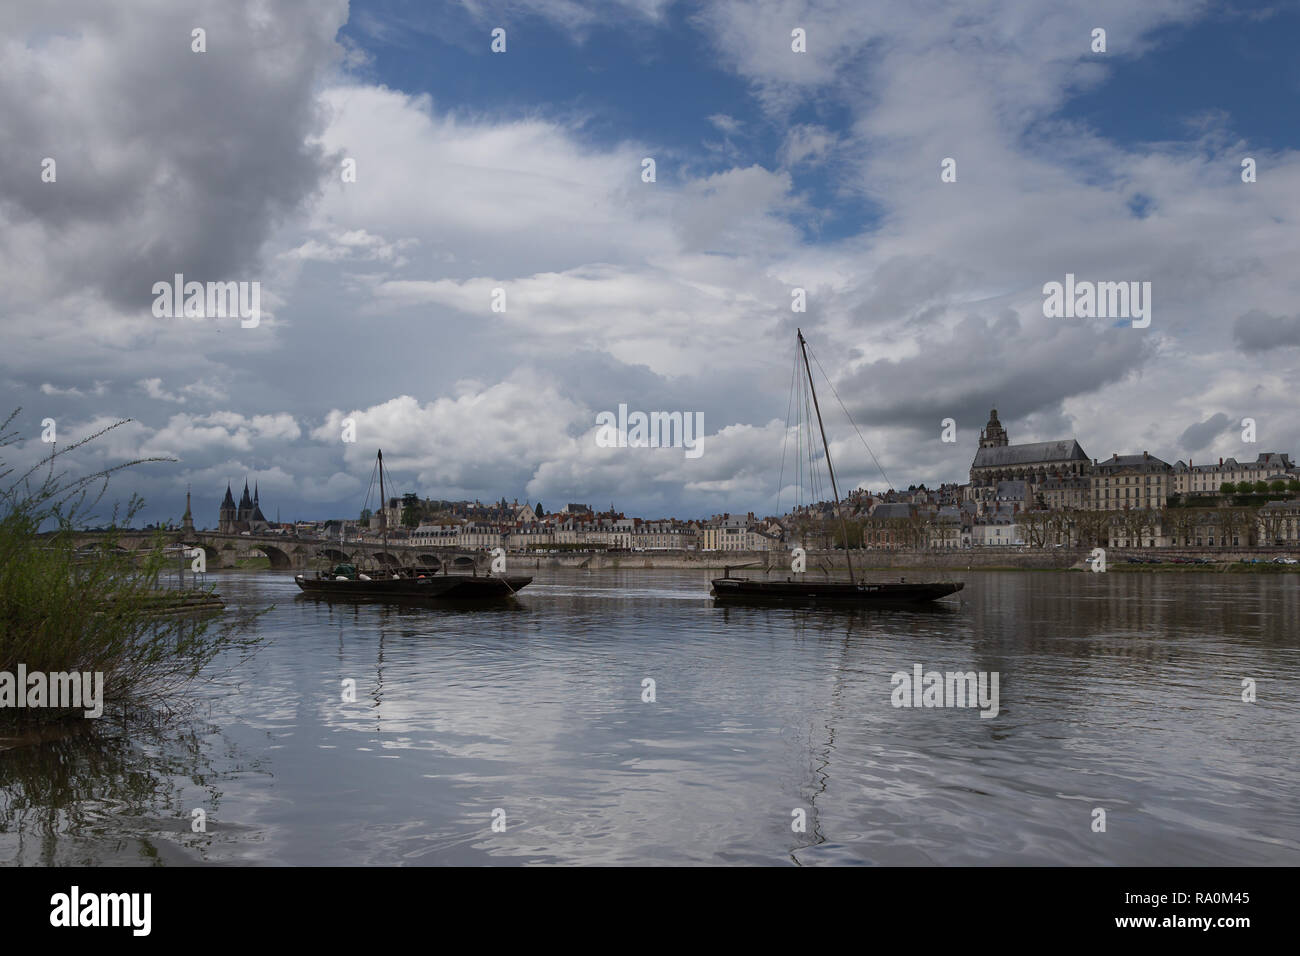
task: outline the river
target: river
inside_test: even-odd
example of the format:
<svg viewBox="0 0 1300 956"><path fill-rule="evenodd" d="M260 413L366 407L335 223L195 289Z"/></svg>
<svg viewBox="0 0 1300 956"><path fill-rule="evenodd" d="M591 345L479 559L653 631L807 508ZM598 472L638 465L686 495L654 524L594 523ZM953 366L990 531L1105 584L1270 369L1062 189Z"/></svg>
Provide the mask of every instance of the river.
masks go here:
<svg viewBox="0 0 1300 956"><path fill-rule="evenodd" d="M187 716L47 738L0 752L0 864L512 865L531 864L1223 865L1300 864L1300 630L1300 575L963 572L966 590L926 612L716 608L707 595L707 572L543 570L516 601L491 609L446 610L323 603L302 598L288 573L223 572L213 576L227 602L272 609L259 622L265 643L249 663L219 662L224 679L196 684ZM997 676L997 716L969 706L900 706L894 674L923 670ZM1243 681L1254 681L1255 701L1243 701Z"/></svg>

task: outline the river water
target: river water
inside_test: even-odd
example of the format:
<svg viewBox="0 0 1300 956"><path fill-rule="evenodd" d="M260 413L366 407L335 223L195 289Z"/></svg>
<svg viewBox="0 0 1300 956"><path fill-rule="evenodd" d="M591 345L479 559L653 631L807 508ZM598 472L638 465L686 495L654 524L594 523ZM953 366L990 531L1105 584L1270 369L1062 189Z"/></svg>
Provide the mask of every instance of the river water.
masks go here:
<svg viewBox="0 0 1300 956"><path fill-rule="evenodd" d="M1300 633L1300 575L965 572L966 589L929 612L715 608L699 571L542 571L516 602L491 609L447 610L322 603L300 597L290 574L225 572L214 577L227 602L272 608L260 621L265 647L221 682L195 685L191 715L44 740L0 751L0 864L273 864L278 865L581 864L1047 864L1192 865L1300 863ZM998 714L990 719L974 707L896 707L892 674L973 670L998 677ZM1245 679L1254 681L1255 702L1242 701ZM194 810L206 814L206 831L194 831ZM343 701L348 680L355 681L356 702Z"/></svg>

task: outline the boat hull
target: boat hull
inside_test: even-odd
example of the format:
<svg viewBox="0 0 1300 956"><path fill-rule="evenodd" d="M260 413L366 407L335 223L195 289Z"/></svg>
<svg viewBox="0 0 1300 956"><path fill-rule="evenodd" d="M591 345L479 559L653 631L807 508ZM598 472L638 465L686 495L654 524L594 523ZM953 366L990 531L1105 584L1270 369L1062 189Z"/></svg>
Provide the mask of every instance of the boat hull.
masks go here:
<svg viewBox="0 0 1300 956"><path fill-rule="evenodd" d="M960 591L965 585L961 582L923 583L892 583L855 585L841 582L810 582L751 580L731 578L722 578L711 581L715 601L727 603L859 606L900 606L924 604Z"/></svg>
<svg viewBox="0 0 1300 956"><path fill-rule="evenodd" d="M532 576L477 576L453 574L366 580L355 579L333 580L326 578L311 578L301 574L294 577L295 581L302 591L308 595L330 599L351 600L401 600L474 601L508 597L531 583Z"/></svg>

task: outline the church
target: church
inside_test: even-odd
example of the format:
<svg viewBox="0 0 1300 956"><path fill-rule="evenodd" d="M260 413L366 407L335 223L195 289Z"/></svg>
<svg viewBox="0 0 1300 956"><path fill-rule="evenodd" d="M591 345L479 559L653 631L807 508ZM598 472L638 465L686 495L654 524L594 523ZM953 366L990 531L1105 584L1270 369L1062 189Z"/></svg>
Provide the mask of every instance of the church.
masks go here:
<svg viewBox="0 0 1300 956"><path fill-rule="evenodd" d="M223 533L240 533L246 531L254 533L268 530L272 524L266 520L260 509L256 482L251 499L246 480L241 501L236 506L229 483L219 511L218 532Z"/></svg>
<svg viewBox="0 0 1300 956"><path fill-rule="evenodd" d="M1086 493L1092 462L1075 439L1010 445L1008 434L998 419L997 410L993 409L980 438L979 448L971 467L967 498L981 502L997 501L999 483L1024 482L1023 497L1027 507L1032 507L1038 494L1065 486L1082 496Z"/></svg>

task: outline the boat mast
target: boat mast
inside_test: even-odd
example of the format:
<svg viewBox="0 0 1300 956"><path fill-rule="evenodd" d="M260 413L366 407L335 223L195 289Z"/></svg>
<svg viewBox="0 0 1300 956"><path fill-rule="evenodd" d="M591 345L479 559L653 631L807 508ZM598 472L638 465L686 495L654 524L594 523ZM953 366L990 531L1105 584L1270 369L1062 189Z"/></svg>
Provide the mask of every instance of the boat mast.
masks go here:
<svg viewBox="0 0 1300 956"><path fill-rule="evenodd" d="M378 466L380 485L380 520L382 543L384 554L383 560L386 566L388 555L387 525L386 516L386 499L383 476L382 449L378 449Z"/></svg>
<svg viewBox="0 0 1300 956"><path fill-rule="evenodd" d="M798 340L802 354L815 410L817 417L835 501L835 506L840 518L845 546L847 567L848 567L850 583L855 583L851 559L851 550L847 526L840 503L840 499L834 474L828 445L809 364L805 340L800 329L798 329Z"/></svg>

